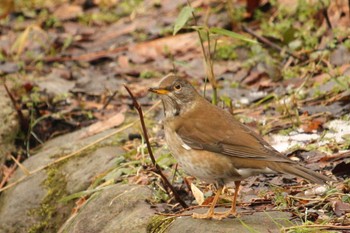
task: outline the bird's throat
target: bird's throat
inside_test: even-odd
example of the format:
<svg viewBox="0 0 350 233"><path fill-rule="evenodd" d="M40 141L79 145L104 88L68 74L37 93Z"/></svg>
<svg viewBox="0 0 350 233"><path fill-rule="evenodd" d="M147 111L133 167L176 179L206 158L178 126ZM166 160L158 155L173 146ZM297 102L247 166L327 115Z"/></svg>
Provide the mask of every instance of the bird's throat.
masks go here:
<svg viewBox="0 0 350 233"><path fill-rule="evenodd" d="M180 107L178 103L174 100L170 98L166 99L163 99L163 104L165 115L166 118L170 117L174 117L179 115L180 113Z"/></svg>

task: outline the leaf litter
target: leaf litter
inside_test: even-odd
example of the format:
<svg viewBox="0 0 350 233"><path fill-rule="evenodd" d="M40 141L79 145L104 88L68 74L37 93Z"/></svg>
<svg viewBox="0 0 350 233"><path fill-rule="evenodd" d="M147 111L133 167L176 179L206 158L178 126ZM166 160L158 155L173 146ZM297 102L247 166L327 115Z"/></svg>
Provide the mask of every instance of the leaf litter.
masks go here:
<svg viewBox="0 0 350 233"><path fill-rule="evenodd" d="M286 153L291 158L305 163L314 169L323 170L327 175L337 177L338 182L328 189L308 186L301 179L285 175L252 177L246 180L241 191L241 205L251 211L281 208L292 212L300 219L318 223L326 219L327 223L337 225L346 224L345 218L349 215L349 142L349 59L349 13L346 1L332 2L326 7L332 30L326 24L325 16L319 16L321 7L303 1L293 4L293 9L286 10L283 1L278 1L267 13L259 11L252 22L247 23L256 33L269 39L283 49L278 52L267 45L255 44L223 36L216 45L214 71L219 84L220 106L232 111L236 117L262 134L277 149ZM175 68L178 75L188 77L199 90L204 90L206 74L197 34L185 25L191 25L191 18L185 2L165 1L158 4L151 1L140 1L136 8L125 1L111 5L110 9L103 8L102 2L96 1L87 7L84 3L37 6L33 9L27 9L21 5L15 5L15 11L9 14L7 19L1 21L0 52L1 74L8 84L16 103L31 121L38 121L31 130L38 137L25 141L32 149L50 138L89 125L92 135L108 128L124 125L130 115L134 115L131 102L121 85L127 83L144 107L150 106L157 100L146 90ZM163 211L171 213L181 209L161 186L159 177L149 169L150 163L142 138L124 137L120 143L128 149L119 171L115 182L126 181L150 186L156 191L155 199L149 201ZM197 202L210 203L213 188L194 179L190 186L199 188L193 192L186 186L181 168L176 169L175 162L167 151L157 119L161 118L161 109L157 108L156 112L146 119L148 127L152 129L150 140L165 174L172 178L174 186L189 205L194 202L193 194ZM196 1L192 4L201 26L209 18L207 26L222 36L232 24L241 24L244 18L221 18L230 12L223 3L218 1ZM173 37L173 28L182 9L186 18ZM140 135L140 127L134 127L126 132L130 135ZM212 88L206 84L206 97L212 96ZM303 59L288 56L287 49ZM29 154L27 149L21 148L19 143L18 148L24 155ZM244 6L239 2L236 7L240 9Z"/></svg>

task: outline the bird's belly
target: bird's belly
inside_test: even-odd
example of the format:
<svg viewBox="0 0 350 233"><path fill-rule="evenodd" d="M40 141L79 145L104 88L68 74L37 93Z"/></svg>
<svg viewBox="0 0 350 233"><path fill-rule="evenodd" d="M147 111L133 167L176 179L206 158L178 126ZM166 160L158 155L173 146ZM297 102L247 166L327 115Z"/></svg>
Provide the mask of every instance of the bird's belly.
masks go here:
<svg viewBox="0 0 350 233"><path fill-rule="evenodd" d="M192 149L181 140L176 133L165 130L166 141L171 152L181 167L186 173L209 183L218 181L235 180L242 180L243 177L237 173L235 168L232 162L230 157L212 152L201 150Z"/></svg>

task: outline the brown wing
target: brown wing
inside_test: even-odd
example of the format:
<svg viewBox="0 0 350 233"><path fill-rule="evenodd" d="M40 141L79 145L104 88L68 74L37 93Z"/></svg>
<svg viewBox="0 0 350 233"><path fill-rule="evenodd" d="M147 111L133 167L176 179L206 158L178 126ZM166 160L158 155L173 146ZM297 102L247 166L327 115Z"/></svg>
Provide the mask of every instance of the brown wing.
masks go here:
<svg viewBox="0 0 350 233"><path fill-rule="evenodd" d="M294 163L294 162L284 157L259 136L246 126L237 121L227 112L212 105L208 104L202 103L210 116L208 119L206 114L200 113L194 114L193 111L182 116L181 124L177 123L176 132L183 141L185 143L193 149L210 151L230 156L245 158L251 158L259 160Z"/></svg>

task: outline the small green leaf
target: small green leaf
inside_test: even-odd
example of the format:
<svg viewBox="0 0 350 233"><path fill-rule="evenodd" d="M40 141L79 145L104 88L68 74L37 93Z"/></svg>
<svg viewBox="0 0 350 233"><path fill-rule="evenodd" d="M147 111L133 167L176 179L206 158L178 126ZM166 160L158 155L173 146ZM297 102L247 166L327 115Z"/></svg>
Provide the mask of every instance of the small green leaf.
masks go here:
<svg viewBox="0 0 350 233"><path fill-rule="evenodd" d="M213 27L215 28L210 28L210 32L213 33L222 35L231 37L232 38L241 40L252 43L256 44L257 42L254 40L250 39L247 37L237 33L221 28L219 28Z"/></svg>
<svg viewBox="0 0 350 233"><path fill-rule="evenodd" d="M75 193L68 196L66 196L60 199L59 202L61 202L65 203L71 200L83 197L84 196L92 194L96 192L101 191L105 189L109 188L109 186L105 187L100 187L95 189L82 191L80 192Z"/></svg>
<svg viewBox="0 0 350 233"><path fill-rule="evenodd" d="M191 16L193 11L193 8L189 6L183 7L177 18L175 22L173 34L174 35L181 29L182 29L187 22Z"/></svg>

